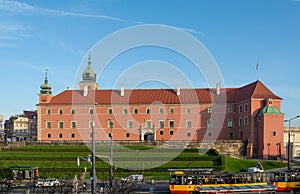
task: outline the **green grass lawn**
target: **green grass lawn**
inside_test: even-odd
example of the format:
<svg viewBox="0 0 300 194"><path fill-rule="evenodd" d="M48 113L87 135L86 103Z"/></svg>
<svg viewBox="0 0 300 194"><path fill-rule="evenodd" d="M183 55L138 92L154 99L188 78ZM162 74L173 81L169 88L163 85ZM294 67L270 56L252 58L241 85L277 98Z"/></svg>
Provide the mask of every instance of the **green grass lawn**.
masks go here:
<svg viewBox="0 0 300 194"><path fill-rule="evenodd" d="M124 177L134 173L143 173L145 177L149 177L157 179L167 178L169 174L167 170L169 168L204 168L202 167L213 168L229 172L245 171L250 167L256 166L257 161L253 160L237 159L218 155L218 153L212 150L208 151L206 154L199 156L199 149L186 149L180 153L181 150L170 149L157 151L155 147L147 146L127 146L127 148L133 152L124 152L123 148L114 149L114 160L116 164L133 162L144 162L146 166L150 164L159 164L159 167L152 169L142 169L133 171L126 169L117 168L114 174L117 177ZM14 148L10 151L0 151L0 179L7 175L7 170L9 166L26 165L34 165L40 167L40 177L73 178L75 174L79 177L84 167L88 167L90 170L91 165L84 161L81 162L79 168L77 165L77 157L80 156L85 158L92 153L86 146L24 146L22 147ZM108 178L109 174L109 164L97 158L96 163L97 177L102 178ZM266 169L279 168L287 165L284 163L273 161L263 161L262 163ZM97 146L96 150L101 151L101 154L109 156L109 146ZM139 156L140 150L152 152L150 157L146 155ZM167 160L173 157L175 152L180 154L171 161ZM161 166L162 161L167 161L162 165Z"/></svg>

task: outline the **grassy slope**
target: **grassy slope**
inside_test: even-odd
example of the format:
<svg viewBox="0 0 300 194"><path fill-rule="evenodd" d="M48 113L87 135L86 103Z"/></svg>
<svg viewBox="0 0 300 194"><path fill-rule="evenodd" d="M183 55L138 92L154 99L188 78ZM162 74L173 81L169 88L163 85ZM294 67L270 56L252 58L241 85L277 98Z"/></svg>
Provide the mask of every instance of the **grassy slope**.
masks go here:
<svg viewBox="0 0 300 194"><path fill-rule="evenodd" d="M76 159L78 156L87 157L87 155L91 154L90 150L85 146L26 146L19 148L15 148L11 151L4 151L0 152L0 176L1 174L1 170L10 166L17 165L34 165L38 166L42 169L46 169L50 170L47 172L40 170L40 176L46 177L73 178L75 173L79 177L84 166L91 167L85 162L81 162L81 166L77 167ZM217 162L211 161L205 161L199 157L197 149L186 149L174 160L167 163L162 166L163 171L159 169L154 172L134 172L135 173L144 173L145 177L150 177L154 175L160 177L168 178L168 172L164 169L169 168L186 168L190 167L194 168L201 167L211 167L221 165ZM225 167L224 171L228 172L243 171L256 165L256 160L248 160L236 159L224 156L225 162ZM104 178L108 177L108 171L109 165L102 161L97 160L96 167L99 168L98 173L98 178L103 177ZM266 170L267 169L276 168L286 166L286 165L279 162L275 162L262 162ZM133 172L127 170L117 169L115 176L118 177L123 177L133 173ZM134 147L130 147L130 149L141 150L150 149L153 147L141 146L136 146ZM167 156L169 152L165 152L156 155L158 159L163 156ZM204 154L204 157L211 156L215 156L214 153ZM59 167L62 170L66 169L66 172L57 172ZM128 155L127 158L134 158L134 155ZM101 150L107 150L102 147ZM200 159L195 160L198 156Z"/></svg>

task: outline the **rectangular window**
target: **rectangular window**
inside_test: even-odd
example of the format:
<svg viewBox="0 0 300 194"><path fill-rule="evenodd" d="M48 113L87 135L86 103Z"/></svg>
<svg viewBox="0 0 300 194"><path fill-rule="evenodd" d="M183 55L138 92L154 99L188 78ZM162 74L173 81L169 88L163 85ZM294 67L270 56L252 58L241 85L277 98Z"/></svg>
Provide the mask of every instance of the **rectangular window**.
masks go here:
<svg viewBox="0 0 300 194"><path fill-rule="evenodd" d="M231 128L232 126L233 128L233 119L228 119L227 122L227 126Z"/></svg>
<svg viewBox="0 0 300 194"><path fill-rule="evenodd" d="M164 131L162 130L160 130L159 133L160 135L164 135Z"/></svg>
<svg viewBox="0 0 300 194"><path fill-rule="evenodd" d="M89 121L89 125L91 129L92 128L94 127L94 122L93 121Z"/></svg>
<svg viewBox="0 0 300 194"><path fill-rule="evenodd" d="M64 127L64 122L63 121L59 121L59 123L58 124L60 129L63 129Z"/></svg>
<svg viewBox="0 0 300 194"><path fill-rule="evenodd" d="M51 109L47 109L46 112L46 114L50 115L51 113Z"/></svg>
<svg viewBox="0 0 300 194"><path fill-rule="evenodd" d="M239 126L243 126L243 118L240 118L239 121Z"/></svg>
<svg viewBox="0 0 300 194"><path fill-rule="evenodd" d="M110 138L112 138L112 134L113 135L110 131L108 134L109 139Z"/></svg>
<svg viewBox="0 0 300 194"><path fill-rule="evenodd" d="M47 136L49 138L51 138L51 133L48 133Z"/></svg>
<svg viewBox="0 0 300 194"><path fill-rule="evenodd" d="M134 114L138 114L138 108L134 108Z"/></svg>
<svg viewBox="0 0 300 194"><path fill-rule="evenodd" d="M189 137L191 137L191 132L187 131L189 132L186 132L186 136Z"/></svg>
<svg viewBox="0 0 300 194"><path fill-rule="evenodd" d="M232 132L229 132L229 137L232 138L234 137L234 132L230 131Z"/></svg>
<svg viewBox="0 0 300 194"><path fill-rule="evenodd" d="M89 114L92 114L90 115L94 114L94 109L89 109Z"/></svg>
<svg viewBox="0 0 300 194"><path fill-rule="evenodd" d="M149 128L147 129L151 128L151 121L150 120L146 120L145 123L145 128Z"/></svg>
<svg viewBox="0 0 300 194"><path fill-rule="evenodd" d="M128 138L130 137L130 133L128 132L126 132L125 137Z"/></svg>
<svg viewBox="0 0 300 194"><path fill-rule="evenodd" d="M74 129L76 128L76 122L75 121L71 121L71 128Z"/></svg>
<svg viewBox="0 0 300 194"><path fill-rule="evenodd" d="M126 108L123 109L123 114L128 114L128 109Z"/></svg>
<svg viewBox="0 0 300 194"><path fill-rule="evenodd" d="M212 132L208 132L208 136L211 137L212 136Z"/></svg>
<svg viewBox="0 0 300 194"><path fill-rule="evenodd" d="M162 114L164 113L164 108L159 108L159 113Z"/></svg>
<svg viewBox="0 0 300 194"><path fill-rule="evenodd" d="M244 125L247 126L249 122L248 123L248 118L246 116L244 119Z"/></svg>
<svg viewBox="0 0 300 194"><path fill-rule="evenodd" d="M63 138L63 134L61 133L59 133L59 138Z"/></svg>
<svg viewBox="0 0 300 194"><path fill-rule="evenodd" d="M191 120L187 120L186 122L186 126L187 128L191 128L192 126L192 121Z"/></svg>
<svg viewBox="0 0 300 194"><path fill-rule="evenodd" d="M244 104L244 111L247 112L248 110L248 104Z"/></svg>
<svg viewBox="0 0 300 194"><path fill-rule="evenodd" d="M186 112L187 114L191 113L191 108L190 107L186 107Z"/></svg>
<svg viewBox="0 0 300 194"><path fill-rule="evenodd" d="M174 128L174 120L170 120L169 122L169 126L170 128Z"/></svg>
<svg viewBox="0 0 300 194"><path fill-rule="evenodd" d="M51 129L51 121L47 121L46 123L46 127L47 129Z"/></svg>
<svg viewBox="0 0 300 194"><path fill-rule="evenodd" d="M276 136L276 131L272 131L272 136Z"/></svg>
<svg viewBox="0 0 300 194"><path fill-rule="evenodd" d="M108 110L108 114L112 114L113 112L112 108L109 108Z"/></svg>
<svg viewBox="0 0 300 194"><path fill-rule="evenodd" d="M208 128L213 127L213 120L212 119L208 119L207 122L207 126Z"/></svg>
<svg viewBox="0 0 300 194"><path fill-rule="evenodd" d="M170 135L174 135L174 131L172 130L170 130L169 133Z"/></svg>
<svg viewBox="0 0 300 194"><path fill-rule="evenodd" d="M243 106L241 104L239 107L239 112L243 112Z"/></svg>
<svg viewBox="0 0 300 194"><path fill-rule="evenodd" d="M63 110L61 109L59 109L58 112L58 114L62 115L63 114Z"/></svg>
<svg viewBox="0 0 300 194"><path fill-rule="evenodd" d="M228 106L227 109L227 110L229 113L233 112L233 110L232 106Z"/></svg>
<svg viewBox="0 0 300 194"><path fill-rule="evenodd" d="M212 106L208 107L207 111L208 113L212 113L212 107L210 107Z"/></svg>
<svg viewBox="0 0 300 194"><path fill-rule="evenodd" d="M171 114L174 114L174 108L172 106L169 110L170 115Z"/></svg>
<svg viewBox="0 0 300 194"><path fill-rule="evenodd" d="M75 138L75 134L73 132L71 135L71 138Z"/></svg>
<svg viewBox="0 0 300 194"><path fill-rule="evenodd" d="M159 128L164 128L164 120L160 120L159 123Z"/></svg>
<svg viewBox="0 0 300 194"><path fill-rule="evenodd" d="M76 113L75 109L71 109L71 113L72 115L76 114Z"/></svg>
<svg viewBox="0 0 300 194"><path fill-rule="evenodd" d="M146 111L147 114L150 114L151 112L150 108L147 108Z"/></svg>
<svg viewBox="0 0 300 194"><path fill-rule="evenodd" d="M129 129L133 128L133 121L132 120L128 120L127 123L127 128L131 128Z"/></svg>
<svg viewBox="0 0 300 194"><path fill-rule="evenodd" d="M113 128L114 126L114 122L112 120L108 120L107 124L108 128Z"/></svg>

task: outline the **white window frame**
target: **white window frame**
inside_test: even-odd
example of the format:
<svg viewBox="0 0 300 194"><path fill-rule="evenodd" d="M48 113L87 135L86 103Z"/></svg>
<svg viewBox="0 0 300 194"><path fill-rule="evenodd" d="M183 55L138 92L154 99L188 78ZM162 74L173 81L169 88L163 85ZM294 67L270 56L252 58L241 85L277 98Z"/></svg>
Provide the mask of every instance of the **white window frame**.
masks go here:
<svg viewBox="0 0 300 194"><path fill-rule="evenodd" d="M189 114L191 113L191 107L186 107L186 113Z"/></svg>
<svg viewBox="0 0 300 194"><path fill-rule="evenodd" d="M207 120L207 128L209 128L213 127L213 120L214 119L210 118L208 119Z"/></svg>
<svg viewBox="0 0 300 194"><path fill-rule="evenodd" d="M144 127L148 129L151 129L152 125L152 121L150 120L145 120L145 122Z"/></svg>
<svg viewBox="0 0 300 194"><path fill-rule="evenodd" d="M186 120L186 128L191 128L192 126L192 120Z"/></svg>
<svg viewBox="0 0 300 194"><path fill-rule="evenodd" d="M232 128L233 126L233 119L227 119L227 127Z"/></svg>
<svg viewBox="0 0 300 194"><path fill-rule="evenodd" d="M133 121L132 120L128 120L127 123L127 128L132 129L133 127Z"/></svg>
<svg viewBox="0 0 300 194"><path fill-rule="evenodd" d="M163 120L159 120L158 126L160 127L158 128L165 128L165 121ZM163 123L163 125L160 124Z"/></svg>

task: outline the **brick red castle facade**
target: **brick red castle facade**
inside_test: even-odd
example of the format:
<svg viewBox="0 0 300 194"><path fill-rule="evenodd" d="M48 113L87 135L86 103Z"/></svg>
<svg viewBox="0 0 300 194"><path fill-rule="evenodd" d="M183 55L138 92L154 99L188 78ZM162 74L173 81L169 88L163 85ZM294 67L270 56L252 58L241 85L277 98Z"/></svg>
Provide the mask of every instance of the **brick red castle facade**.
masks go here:
<svg viewBox="0 0 300 194"><path fill-rule="evenodd" d="M89 59L88 65L82 76L79 90L66 90L56 95L52 95L51 87L48 83L47 73L39 95L38 112L38 141L91 141L91 128L95 126L95 140L108 140L112 136L113 140L128 141L144 141L148 140L159 141L191 141L238 140L247 142L247 157L254 157L265 158L269 156L283 156L283 141L284 115L280 112L281 98L274 94L259 80L239 88L221 88L218 83L216 88L184 89L179 86L175 89L143 89L129 90L121 86L119 90L100 90L96 81L96 75L93 70ZM223 109L218 108L218 99L226 96L226 101L222 103Z"/></svg>

